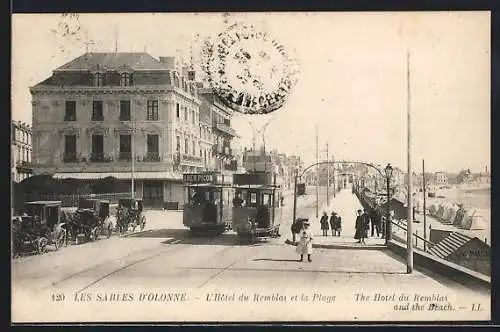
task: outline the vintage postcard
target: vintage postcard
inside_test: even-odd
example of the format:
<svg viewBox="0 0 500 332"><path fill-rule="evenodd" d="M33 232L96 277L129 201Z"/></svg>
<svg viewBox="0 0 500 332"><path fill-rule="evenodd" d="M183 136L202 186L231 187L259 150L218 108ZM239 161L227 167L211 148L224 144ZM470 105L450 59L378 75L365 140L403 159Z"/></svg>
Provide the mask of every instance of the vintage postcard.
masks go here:
<svg viewBox="0 0 500 332"><path fill-rule="evenodd" d="M14 323L100 322L301 322L486 321L491 319L490 150L490 12L364 12L13 14L11 175L12 179L12 319Z"/></svg>

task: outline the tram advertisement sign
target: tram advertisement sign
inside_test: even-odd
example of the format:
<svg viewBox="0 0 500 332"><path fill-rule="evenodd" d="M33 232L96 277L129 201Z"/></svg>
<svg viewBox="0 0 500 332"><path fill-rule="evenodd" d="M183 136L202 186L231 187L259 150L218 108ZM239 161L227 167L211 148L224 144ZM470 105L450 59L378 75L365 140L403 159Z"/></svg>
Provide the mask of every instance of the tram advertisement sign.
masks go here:
<svg viewBox="0 0 500 332"><path fill-rule="evenodd" d="M186 183L208 183L215 182L216 176L215 178L215 174L211 173L187 173L183 174L183 181Z"/></svg>
<svg viewBox="0 0 500 332"><path fill-rule="evenodd" d="M271 184L272 182L272 174L270 173L255 173L251 174L234 174L233 179L233 183L237 185L258 185Z"/></svg>

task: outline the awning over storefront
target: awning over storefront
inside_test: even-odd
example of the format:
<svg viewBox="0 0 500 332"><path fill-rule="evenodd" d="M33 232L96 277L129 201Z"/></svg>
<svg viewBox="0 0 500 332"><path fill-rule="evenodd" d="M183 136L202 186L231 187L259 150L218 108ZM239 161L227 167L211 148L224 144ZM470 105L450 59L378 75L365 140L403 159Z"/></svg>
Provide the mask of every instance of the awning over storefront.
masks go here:
<svg viewBox="0 0 500 332"><path fill-rule="evenodd" d="M52 177L59 179L65 179L69 178L85 180L100 179L108 177L113 177L118 179L129 180L132 178L131 172L118 172L114 173L104 172L82 172L80 173L55 173ZM174 172L134 172L134 179L141 180L155 179L160 180L182 180L182 174L172 173Z"/></svg>

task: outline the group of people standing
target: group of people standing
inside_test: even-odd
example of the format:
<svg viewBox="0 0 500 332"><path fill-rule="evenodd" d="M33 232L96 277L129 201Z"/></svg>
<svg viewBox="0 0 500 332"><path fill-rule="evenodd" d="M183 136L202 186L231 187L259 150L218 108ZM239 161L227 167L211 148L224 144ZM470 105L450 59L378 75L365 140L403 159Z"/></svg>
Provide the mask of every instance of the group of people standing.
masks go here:
<svg viewBox="0 0 500 332"><path fill-rule="evenodd" d="M359 243L365 244L365 240L368 236L368 232L371 228L371 237L375 237L375 232L377 237L384 236L382 228L382 216L377 206L372 207L369 212L369 213L365 210L357 209L357 215L355 223L355 233L354 238L358 240L358 244Z"/></svg>
<svg viewBox="0 0 500 332"><path fill-rule="evenodd" d="M337 212L332 211L330 217L328 217L327 213L323 211L323 214L320 220L320 224L322 232L323 232L323 236L328 236L328 231L331 227L332 235L333 236L340 236L342 227L341 226L341 216L336 213Z"/></svg>

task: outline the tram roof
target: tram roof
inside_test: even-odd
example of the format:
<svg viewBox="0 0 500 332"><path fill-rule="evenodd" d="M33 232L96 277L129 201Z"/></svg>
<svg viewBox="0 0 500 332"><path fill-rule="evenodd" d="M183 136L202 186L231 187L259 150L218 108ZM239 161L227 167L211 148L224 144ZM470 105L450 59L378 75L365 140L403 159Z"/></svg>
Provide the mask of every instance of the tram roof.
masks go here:
<svg viewBox="0 0 500 332"><path fill-rule="evenodd" d="M231 187L231 185L230 184L222 183L187 183L182 186L187 187Z"/></svg>
<svg viewBox="0 0 500 332"><path fill-rule="evenodd" d="M280 186L271 184L244 184L242 185L236 185L232 186L235 188L248 189L276 189L280 188Z"/></svg>

